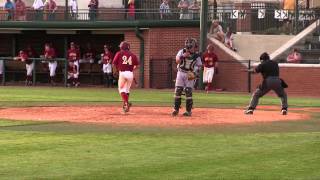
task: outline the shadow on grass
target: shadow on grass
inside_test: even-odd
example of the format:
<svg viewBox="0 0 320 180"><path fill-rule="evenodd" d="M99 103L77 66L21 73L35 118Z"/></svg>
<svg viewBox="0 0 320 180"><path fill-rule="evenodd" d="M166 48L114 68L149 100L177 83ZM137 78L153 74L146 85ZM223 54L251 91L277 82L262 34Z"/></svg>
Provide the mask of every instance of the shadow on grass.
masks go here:
<svg viewBox="0 0 320 180"><path fill-rule="evenodd" d="M320 113L312 113L312 116L310 120L300 121L289 121L267 122L263 123L263 122L247 124L241 124L237 125L231 124L219 124L207 126L186 126L164 127L142 127L138 125L121 125L105 124L83 123L59 122L51 121L47 122L25 121L9 121L12 123L2 125L2 127L0 123L0 130L13 131L25 131L70 134L93 133L143 133L147 133L155 134L153 133L168 134L188 134L197 133L220 134L244 134L267 133L272 133L305 132L320 132ZM8 122L8 120L4 121Z"/></svg>

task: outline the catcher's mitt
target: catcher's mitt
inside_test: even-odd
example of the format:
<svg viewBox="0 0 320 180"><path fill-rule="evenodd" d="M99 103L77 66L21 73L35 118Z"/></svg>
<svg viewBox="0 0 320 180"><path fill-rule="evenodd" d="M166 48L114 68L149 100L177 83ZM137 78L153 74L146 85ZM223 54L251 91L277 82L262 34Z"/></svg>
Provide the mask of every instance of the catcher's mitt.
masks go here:
<svg viewBox="0 0 320 180"><path fill-rule="evenodd" d="M193 72L188 72L187 75L188 80L194 80L196 77L195 73Z"/></svg>

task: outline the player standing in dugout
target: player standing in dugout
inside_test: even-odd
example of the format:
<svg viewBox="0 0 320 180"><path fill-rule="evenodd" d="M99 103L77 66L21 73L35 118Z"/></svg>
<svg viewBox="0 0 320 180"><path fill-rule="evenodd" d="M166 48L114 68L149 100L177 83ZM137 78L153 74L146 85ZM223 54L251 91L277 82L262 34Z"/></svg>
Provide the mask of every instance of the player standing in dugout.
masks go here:
<svg viewBox="0 0 320 180"><path fill-rule="evenodd" d="M195 66L202 67L202 62L200 56L197 52L196 50L198 46L197 43L196 39L192 38L187 38L185 42L185 47L178 52L176 56L176 60L178 71L176 79L175 88L174 111L172 112L172 116L176 116L178 115L181 104L181 96L183 92L184 91L185 91L186 99L186 112L182 114L184 115L182 116L191 116L192 114L193 101L192 96L192 92L194 85L195 74L194 71Z"/></svg>
<svg viewBox="0 0 320 180"><path fill-rule="evenodd" d="M282 115L287 115L288 108L287 99L287 95L284 89L288 87L286 83L281 79L279 77L279 67L277 62L270 60L269 54L265 52L265 53L261 54L260 59L261 63L254 69L247 70L250 72L255 73L261 73L263 78L263 80L254 93L253 93L251 101L247 110L243 112L248 115L253 114L254 111L259 102L259 99L269 92L271 90L273 90L281 100L282 107L281 112Z"/></svg>

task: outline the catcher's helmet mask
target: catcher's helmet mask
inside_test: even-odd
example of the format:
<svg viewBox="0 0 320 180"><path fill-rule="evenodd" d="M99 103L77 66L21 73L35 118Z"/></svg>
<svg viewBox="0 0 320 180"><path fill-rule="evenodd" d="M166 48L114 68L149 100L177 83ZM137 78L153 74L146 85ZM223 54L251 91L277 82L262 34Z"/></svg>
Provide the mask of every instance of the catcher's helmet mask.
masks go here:
<svg viewBox="0 0 320 180"><path fill-rule="evenodd" d="M197 42L198 41L194 38L187 38L185 41L185 48L188 49L197 48L198 47Z"/></svg>

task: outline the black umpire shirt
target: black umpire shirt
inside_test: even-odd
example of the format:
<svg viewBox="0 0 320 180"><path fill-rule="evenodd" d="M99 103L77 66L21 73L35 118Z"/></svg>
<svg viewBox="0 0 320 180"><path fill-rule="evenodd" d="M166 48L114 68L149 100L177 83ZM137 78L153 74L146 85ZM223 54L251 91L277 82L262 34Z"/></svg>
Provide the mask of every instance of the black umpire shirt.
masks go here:
<svg viewBox="0 0 320 180"><path fill-rule="evenodd" d="M263 79L267 79L266 78L274 76L279 77L279 67L277 62L269 60L268 60L261 62L255 69L255 70L257 73L261 73L263 77Z"/></svg>

